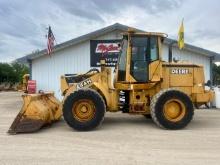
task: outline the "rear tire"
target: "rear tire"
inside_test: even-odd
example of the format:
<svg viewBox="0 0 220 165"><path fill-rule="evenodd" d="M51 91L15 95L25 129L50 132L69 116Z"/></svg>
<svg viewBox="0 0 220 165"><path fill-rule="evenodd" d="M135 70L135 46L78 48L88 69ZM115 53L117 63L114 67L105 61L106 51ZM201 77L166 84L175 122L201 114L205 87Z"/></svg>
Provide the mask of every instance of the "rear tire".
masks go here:
<svg viewBox="0 0 220 165"><path fill-rule="evenodd" d="M65 101L63 107L63 115L66 122L69 126L76 130L81 131L88 131L93 129L100 125L104 119L104 116L106 109L105 103L101 95L97 92L91 89L84 89L76 91L68 96Z"/></svg>
<svg viewBox="0 0 220 165"><path fill-rule="evenodd" d="M151 115L154 122L160 127L167 129L181 129L187 126L192 119L194 114L194 111L193 104L190 98L184 93L175 89L165 89L167 90L162 90L154 96L151 102L150 109L151 107Z"/></svg>

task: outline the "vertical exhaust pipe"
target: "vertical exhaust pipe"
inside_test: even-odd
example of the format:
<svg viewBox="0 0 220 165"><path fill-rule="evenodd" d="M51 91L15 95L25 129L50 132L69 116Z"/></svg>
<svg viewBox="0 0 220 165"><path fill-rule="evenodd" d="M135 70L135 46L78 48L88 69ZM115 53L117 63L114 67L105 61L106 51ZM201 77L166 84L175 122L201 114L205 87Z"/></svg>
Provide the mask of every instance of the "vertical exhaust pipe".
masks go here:
<svg viewBox="0 0 220 165"><path fill-rule="evenodd" d="M176 41L171 41L168 46L168 53L169 57L168 55L168 61L171 62L172 62L172 57L173 59L172 54L172 47L174 43L175 45Z"/></svg>

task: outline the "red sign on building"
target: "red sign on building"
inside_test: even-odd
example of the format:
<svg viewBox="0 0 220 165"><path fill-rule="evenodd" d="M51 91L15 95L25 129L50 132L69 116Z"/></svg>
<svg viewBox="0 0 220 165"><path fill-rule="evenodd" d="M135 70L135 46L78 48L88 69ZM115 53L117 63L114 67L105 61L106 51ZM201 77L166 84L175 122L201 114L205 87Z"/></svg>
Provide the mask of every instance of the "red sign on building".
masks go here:
<svg viewBox="0 0 220 165"><path fill-rule="evenodd" d="M103 59L105 60L105 65L109 67L113 67L116 65L118 58L118 56L120 51L119 42L120 44L121 40L90 40L90 63L91 67L99 67L100 65L100 60Z"/></svg>
<svg viewBox="0 0 220 165"><path fill-rule="evenodd" d="M36 80L28 80L28 87L27 85L28 90L28 94L32 94L36 93Z"/></svg>
<svg viewBox="0 0 220 165"><path fill-rule="evenodd" d="M98 43L96 49L96 53L119 53L120 50L119 49L118 43Z"/></svg>

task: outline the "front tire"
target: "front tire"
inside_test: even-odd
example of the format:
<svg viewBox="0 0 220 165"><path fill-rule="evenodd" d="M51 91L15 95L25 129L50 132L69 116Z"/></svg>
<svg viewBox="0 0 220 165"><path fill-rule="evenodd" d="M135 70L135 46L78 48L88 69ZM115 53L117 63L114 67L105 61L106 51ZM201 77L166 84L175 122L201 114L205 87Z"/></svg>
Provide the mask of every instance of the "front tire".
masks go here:
<svg viewBox="0 0 220 165"><path fill-rule="evenodd" d="M84 89L76 91L68 96L64 103L63 108L63 113L64 119L70 127L71 127L76 130L83 131L88 131L93 129L100 125L104 119L104 116L106 109L105 103L101 95L97 92L91 89Z"/></svg>
<svg viewBox="0 0 220 165"><path fill-rule="evenodd" d="M154 96L151 102L151 115L154 122L160 127L167 129L181 129L187 126L192 119L194 114L194 111L193 104L189 96L182 92L175 89L165 89L167 90L162 90Z"/></svg>

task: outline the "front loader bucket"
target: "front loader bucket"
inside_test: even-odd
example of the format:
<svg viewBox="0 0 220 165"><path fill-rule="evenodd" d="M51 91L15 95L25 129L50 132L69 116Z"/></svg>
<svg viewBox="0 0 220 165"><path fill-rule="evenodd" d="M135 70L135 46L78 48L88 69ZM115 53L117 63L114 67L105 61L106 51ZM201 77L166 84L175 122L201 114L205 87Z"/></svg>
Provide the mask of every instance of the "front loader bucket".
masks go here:
<svg viewBox="0 0 220 165"><path fill-rule="evenodd" d="M42 94L28 94L22 95L23 101L23 105L21 110L16 117L8 131L9 134L24 133L34 132L38 130L42 127L51 123L57 121L61 118L62 114L62 106L60 102L55 98L53 93L44 93Z"/></svg>

